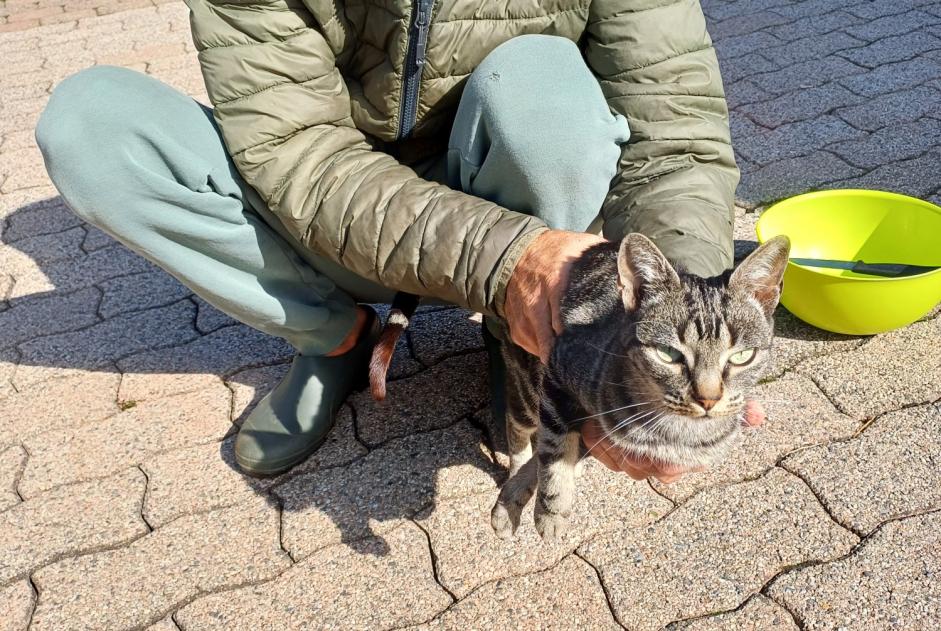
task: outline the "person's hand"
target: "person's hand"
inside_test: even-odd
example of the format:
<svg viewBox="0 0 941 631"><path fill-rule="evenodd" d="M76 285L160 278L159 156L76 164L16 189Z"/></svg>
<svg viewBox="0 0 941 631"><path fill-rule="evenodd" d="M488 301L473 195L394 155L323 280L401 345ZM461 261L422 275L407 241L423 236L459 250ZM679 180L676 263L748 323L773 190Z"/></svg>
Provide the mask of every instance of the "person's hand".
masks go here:
<svg viewBox="0 0 941 631"><path fill-rule="evenodd" d="M534 239L521 256L508 283L504 305L504 312L511 340L516 344L546 363L557 335L561 333L560 303L572 263L588 248L604 241L600 236L590 234L557 230L547 230Z"/></svg>
<svg viewBox="0 0 941 631"><path fill-rule="evenodd" d="M690 469L651 461L622 451L604 436L603 429L597 421L590 421L582 425L582 439L590 454L612 471L626 473L635 480L643 480L649 477L654 477L664 483L672 483L688 472L704 470L700 468ZM756 401L747 401L742 421L746 426L755 427L759 426L765 421L765 413L761 404Z"/></svg>

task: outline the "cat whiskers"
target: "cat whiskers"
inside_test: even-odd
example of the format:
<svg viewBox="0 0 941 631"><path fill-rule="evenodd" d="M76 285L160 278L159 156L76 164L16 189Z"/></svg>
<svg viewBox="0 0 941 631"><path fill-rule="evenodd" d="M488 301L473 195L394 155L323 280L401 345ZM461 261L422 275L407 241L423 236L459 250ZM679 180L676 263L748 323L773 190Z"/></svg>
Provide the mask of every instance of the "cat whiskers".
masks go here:
<svg viewBox="0 0 941 631"><path fill-rule="evenodd" d="M593 449L605 441L609 437L617 431L632 422L636 420L658 411L657 409L639 412L633 415L619 421L614 427L587 449L578 462L582 461L590 454ZM615 445L612 441L601 453L606 453Z"/></svg>
<svg viewBox="0 0 941 631"><path fill-rule="evenodd" d="M618 411L650 404L654 401L646 401L644 402L635 403L615 408L595 414L570 420L568 423L574 423L590 419L607 414Z"/></svg>

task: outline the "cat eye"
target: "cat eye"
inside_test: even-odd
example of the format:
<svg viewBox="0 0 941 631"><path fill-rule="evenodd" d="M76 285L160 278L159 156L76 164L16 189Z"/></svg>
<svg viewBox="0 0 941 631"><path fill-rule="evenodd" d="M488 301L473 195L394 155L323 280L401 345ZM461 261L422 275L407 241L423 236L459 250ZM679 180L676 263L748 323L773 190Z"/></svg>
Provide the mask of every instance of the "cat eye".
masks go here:
<svg viewBox="0 0 941 631"><path fill-rule="evenodd" d="M728 359L729 363L738 366L742 366L747 364L752 361L756 353L756 349L752 348L750 349L745 349L732 354Z"/></svg>
<svg viewBox="0 0 941 631"><path fill-rule="evenodd" d="M656 354L659 359L664 362L670 364L678 363L683 357L682 353L676 349L666 345L656 345L654 348Z"/></svg>

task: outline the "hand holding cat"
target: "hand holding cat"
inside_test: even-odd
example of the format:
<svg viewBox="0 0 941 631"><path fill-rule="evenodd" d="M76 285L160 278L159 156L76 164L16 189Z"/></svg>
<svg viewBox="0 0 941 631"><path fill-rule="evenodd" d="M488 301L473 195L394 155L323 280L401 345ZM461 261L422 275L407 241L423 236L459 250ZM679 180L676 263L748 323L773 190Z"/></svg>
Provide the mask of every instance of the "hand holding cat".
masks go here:
<svg viewBox="0 0 941 631"><path fill-rule="evenodd" d="M539 357L546 364L556 337L561 332L560 302L568 281L568 276L571 265L587 248L604 241L602 237L590 234L557 230L549 230L536 237L518 261L507 287L504 310L511 340L531 354Z"/></svg>
<svg viewBox="0 0 941 631"><path fill-rule="evenodd" d="M702 469L688 469L672 465L665 465L634 457L621 451L605 438L599 423L589 422L582 426L582 440L593 456L608 468L613 471L626 473L635 480L643 480L649 477L656 477L660 482L669 484L677 480L686 473L694 471L702 471ZM743 419L744 424L750 427L758 427L765 421L765 411L758 401L748 401L745 407Z"/></svg>

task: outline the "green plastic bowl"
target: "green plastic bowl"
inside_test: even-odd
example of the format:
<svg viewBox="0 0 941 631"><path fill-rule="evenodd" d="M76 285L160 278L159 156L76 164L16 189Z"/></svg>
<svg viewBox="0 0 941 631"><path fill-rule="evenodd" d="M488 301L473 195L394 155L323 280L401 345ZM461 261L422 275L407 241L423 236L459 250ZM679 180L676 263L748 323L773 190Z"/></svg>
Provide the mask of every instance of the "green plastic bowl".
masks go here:
<svg viewBox="0 0 941 631"><path fill-rule="evenodd" d="M931 266L941 266L941 207L912 197L881 191L845 189L817 192L796 196L773 205L762 214L755 226L759 243L781 234L791 238L791 257ZM905 326L924 316L941 300L941 269L907 277L889 278L860 274L851 271L803 266L789 261L785 274L781 302L793 314L808 323L825 330L854 335L869 335Z"/></svg>

